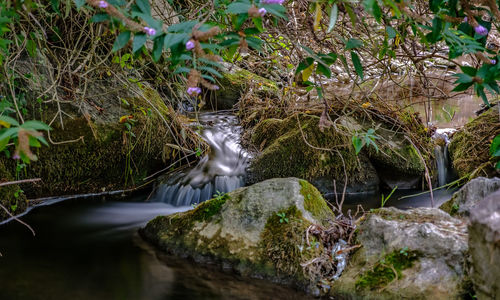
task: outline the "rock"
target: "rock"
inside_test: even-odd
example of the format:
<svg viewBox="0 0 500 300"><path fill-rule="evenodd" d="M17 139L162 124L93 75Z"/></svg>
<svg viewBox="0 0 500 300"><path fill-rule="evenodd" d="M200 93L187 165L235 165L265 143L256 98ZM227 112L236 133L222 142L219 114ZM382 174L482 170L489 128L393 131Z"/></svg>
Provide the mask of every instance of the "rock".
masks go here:
<svg viewBox="0 0 500 300"><path fill-rule="evenodd" d="M276 83L251 72L229 63L221 63L224 68L220 71L223 77L219 79L220 83L220 89L215 92L215 97L209 99L209 104L212 109L232 109L235 104L239 101L242 92L243 92L248 88L253 87L253 92L257 94L262 93L268 93L276 95L278 93L278 89Z"/></svg>
<svg viewBox="0 0 500 300"><path fill-rule="evenodd" d="M183 257L188 257L200 262L216 262L222 266L231 268L244 275L271 279L272 281L297 285L303 287L309 282L299 263L306 261L321 251L323 247L306 249L305 242L305 230L312 224L321 224L334 217L333 213L329 208L319 192L308 182L294 178L270 179L251 186L238 189L221 197L214 198L200 204L193 210L168 216L160 216L151 221L140 231L143 237L157 246L162 250Z"/></svg>
<svg viewBox="0 0 500 300"><path fill-rule="evenodd" d="M369 126L361 124L351 117L342 117L337 123L336 127L325 128L322 133L318 127L320 118L312 115L300 114L282 120L278 119L267 119L260 122L253 130L250 142L260 151L251 163L248 181L252 183L271 178L294 176L306 179L312 183L325 195L332 194L334 179L338 193L342 191L347 172L348 182L347 192L351 193L366 192L374 192L378 190L380 181L392 188L397 184L399 188L412 187L419 183L424 170L424 166L415 150L404 138L403 134L397 134L381 128L376 132L384 139L377 140L380 152L371 147L365 147L359 155L356 154L351 141L352 133L366 131Z"/></svg>
<svg viewBox="0 0 500 300"><path fill-rule="evenodd" d="M469 237L469 246L473 269L472 274L472 279L475 291L478 299L500 299L500 190L484 198L476 207L471 209L470 214Z"/></svg>
<svg viewBox="0 0 500 300"><path fill-rule="evenodd" d="M460 177L469 176L469 178L473 178L481 176L488 177L492 177L498 174L494 167L495 163L495 159L491 159L489 151L491 142L495 136L500 134L500 122L498 106L488 110L472 121L468 123L454 134L448 148L454 169L455 169Z"/></svg>
<svg viewBox="0 0 500 300"><path fill-rule="evenodd" d="M500 178L493 178L489 179L484 177L480 177L472 180L463 186L460 190L453 194L452 198L440 206L441 209L452 215L468 216L471 209L472 209L486 196L500 189Z"/></svg>
<svg viewBox="0 0 500 300"><path fill-rule="evenodd" d="M332 288L331 296L352 299L459 299L464 291L464 279L467 273L464 268L468 248L467 241L467 228L465 223L438 209L428 208L420 208L404 211L393 208L382 208L368 215L358 228L357 241L362 247L353 256L346 270Z"/></svg>

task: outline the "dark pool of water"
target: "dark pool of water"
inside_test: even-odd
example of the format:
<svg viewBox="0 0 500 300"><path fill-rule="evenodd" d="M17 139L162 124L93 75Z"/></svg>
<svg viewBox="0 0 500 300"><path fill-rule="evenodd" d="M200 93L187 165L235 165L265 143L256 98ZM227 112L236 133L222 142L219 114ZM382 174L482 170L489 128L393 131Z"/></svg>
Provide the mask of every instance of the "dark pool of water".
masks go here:
<svg viewBox="0 0 500 300"><path fill-rule="evenodd" d="M87 300L110 299L307 299L306 295L287 288L269 283L267 281L243 279L232 273L225 273L213 268L197 265L188 261L159 254L138 236L137 229L156 216L169 214L191 208L189 207L174 207L161 203L117 202L101 202L85 200L86 204L79 201L67 201L49 206L36 208L22 219L36 230L36 237L25 227L16 222L11 222L0 227L0 300L19 299L83 299Z"/></svg>

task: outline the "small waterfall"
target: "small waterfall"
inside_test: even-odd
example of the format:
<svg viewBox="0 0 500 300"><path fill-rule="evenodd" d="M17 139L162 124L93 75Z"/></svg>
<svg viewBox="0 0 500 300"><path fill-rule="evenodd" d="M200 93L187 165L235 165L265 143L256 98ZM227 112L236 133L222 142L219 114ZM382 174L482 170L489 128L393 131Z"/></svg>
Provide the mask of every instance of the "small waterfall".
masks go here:
<svg viewBox="0 0 500 300"><path fill-rule="evenodd" d="M438 185L442 186L452 181L455 176L452 167L448 152L449 136L451 134L456 130L452 129L438 129L433 136L434 141L438 141L438 145L436 145L434 150L435 152L436 161L438 176Z"/></svg>
<svg viewBox="0 0 500 300"><path fill-rule="evenodd" d="M185 206L202 202L212 198L216 193L226 193L236 189L244 185L244 180L245 172L248 162L249 154L241 147L240 142L241 128L238 124L237 116L218 113L205 113L199 116L200 123L203 127L201 135L204 140L208 143L211 149L210 154L203 157L195 167L186 172L180 172L173 175L158 187L153 200L163 202L177 206Z"/></svg>

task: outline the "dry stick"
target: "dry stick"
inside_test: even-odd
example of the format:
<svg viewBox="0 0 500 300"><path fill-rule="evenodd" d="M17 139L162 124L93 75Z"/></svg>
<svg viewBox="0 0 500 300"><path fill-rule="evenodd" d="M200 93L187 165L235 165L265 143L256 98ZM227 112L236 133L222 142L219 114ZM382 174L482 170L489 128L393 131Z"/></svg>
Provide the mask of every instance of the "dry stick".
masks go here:
<svg viewBox="0 0 500 300"><path fill-rule="evenodd" d="M35 178L33 179L27 179L14 181L4 182L0 183L0 187L5 186L17 184L28 183L32 182L36 182L41 181L41 178Z"/></svg>
<svg viewBox="0 0 500 300"><path fill-rule="evenodd" d="M431 199L431 204L434 209L434 204L433 191L432 184L428 168L426 163L424 159L419 150L412 141L411 139L406 136L405 135L405 139L406 139L409 141L416 151L419 157L422 161L424 165L425 171L425 177L429 186Z"/></svg>
<svg viewBox="0 0 500 300"><path fill-rule="evenodd" d="M32 232L33 236L35 236L35 232L32 227L23 221L19 219L10 213L8 209L6 208L1 204L0 203L0 208L1 208L12 218L20 223L24 225Z"/></svg>

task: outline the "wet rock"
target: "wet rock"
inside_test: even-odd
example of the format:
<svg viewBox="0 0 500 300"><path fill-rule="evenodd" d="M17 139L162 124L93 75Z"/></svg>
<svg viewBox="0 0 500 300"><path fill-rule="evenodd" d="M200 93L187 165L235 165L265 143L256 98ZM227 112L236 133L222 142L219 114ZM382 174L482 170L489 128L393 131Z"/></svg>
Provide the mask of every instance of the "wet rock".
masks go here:
<svg viewBox="0 0 500 300"><path fill-rule="evenodd" d="M251 186L238 189L223 196L203 202L191 211L167 216L161 216L149 222L141 232L143 237L157 246L162 250L183 257L189 257L199 262L215 262L223 266L229 267L244 275L271 279L276 282L291 283L301 286L306 285L309 280L303 272L300 263L306 261L321 251L322 247L306 249L305 242L305 230L312 224L321 224L334 216L319 192L306 181L293 178L281 178L268 180Z"/></svg>
<svg viewBox="0 0 500 300"><path fill-rule="evenodd" d="M500 189L500 178L490 178L480 177L472 180L465 185L458 191L453 196L450 200L441 205L441 209L453 215L468 216L471 209L472 209L485 197L494 192Z"/></svg>
<svg viewBox="0 0 500 300"><path fill-rule="evenodd" d="M459 299L464 291L464 280L466 273L464 267L468 248L467 241L467 228L465 223L448 215L439 209L427 208L420 208L404 211L393 208L384 208L369 214L359 227L357 242L363 247L353 255L347 269L332 288L331 295L343 297L350 299Z"/></svg>
<svg viewBox="0 0 500 300"><path fill-rule="evenodd" d="M475 291L478 299L499 299L500 295L500 191L491 194L477 204L478 205L470 210L469 241L469 245L473 268L472 279Z"/></svg>

